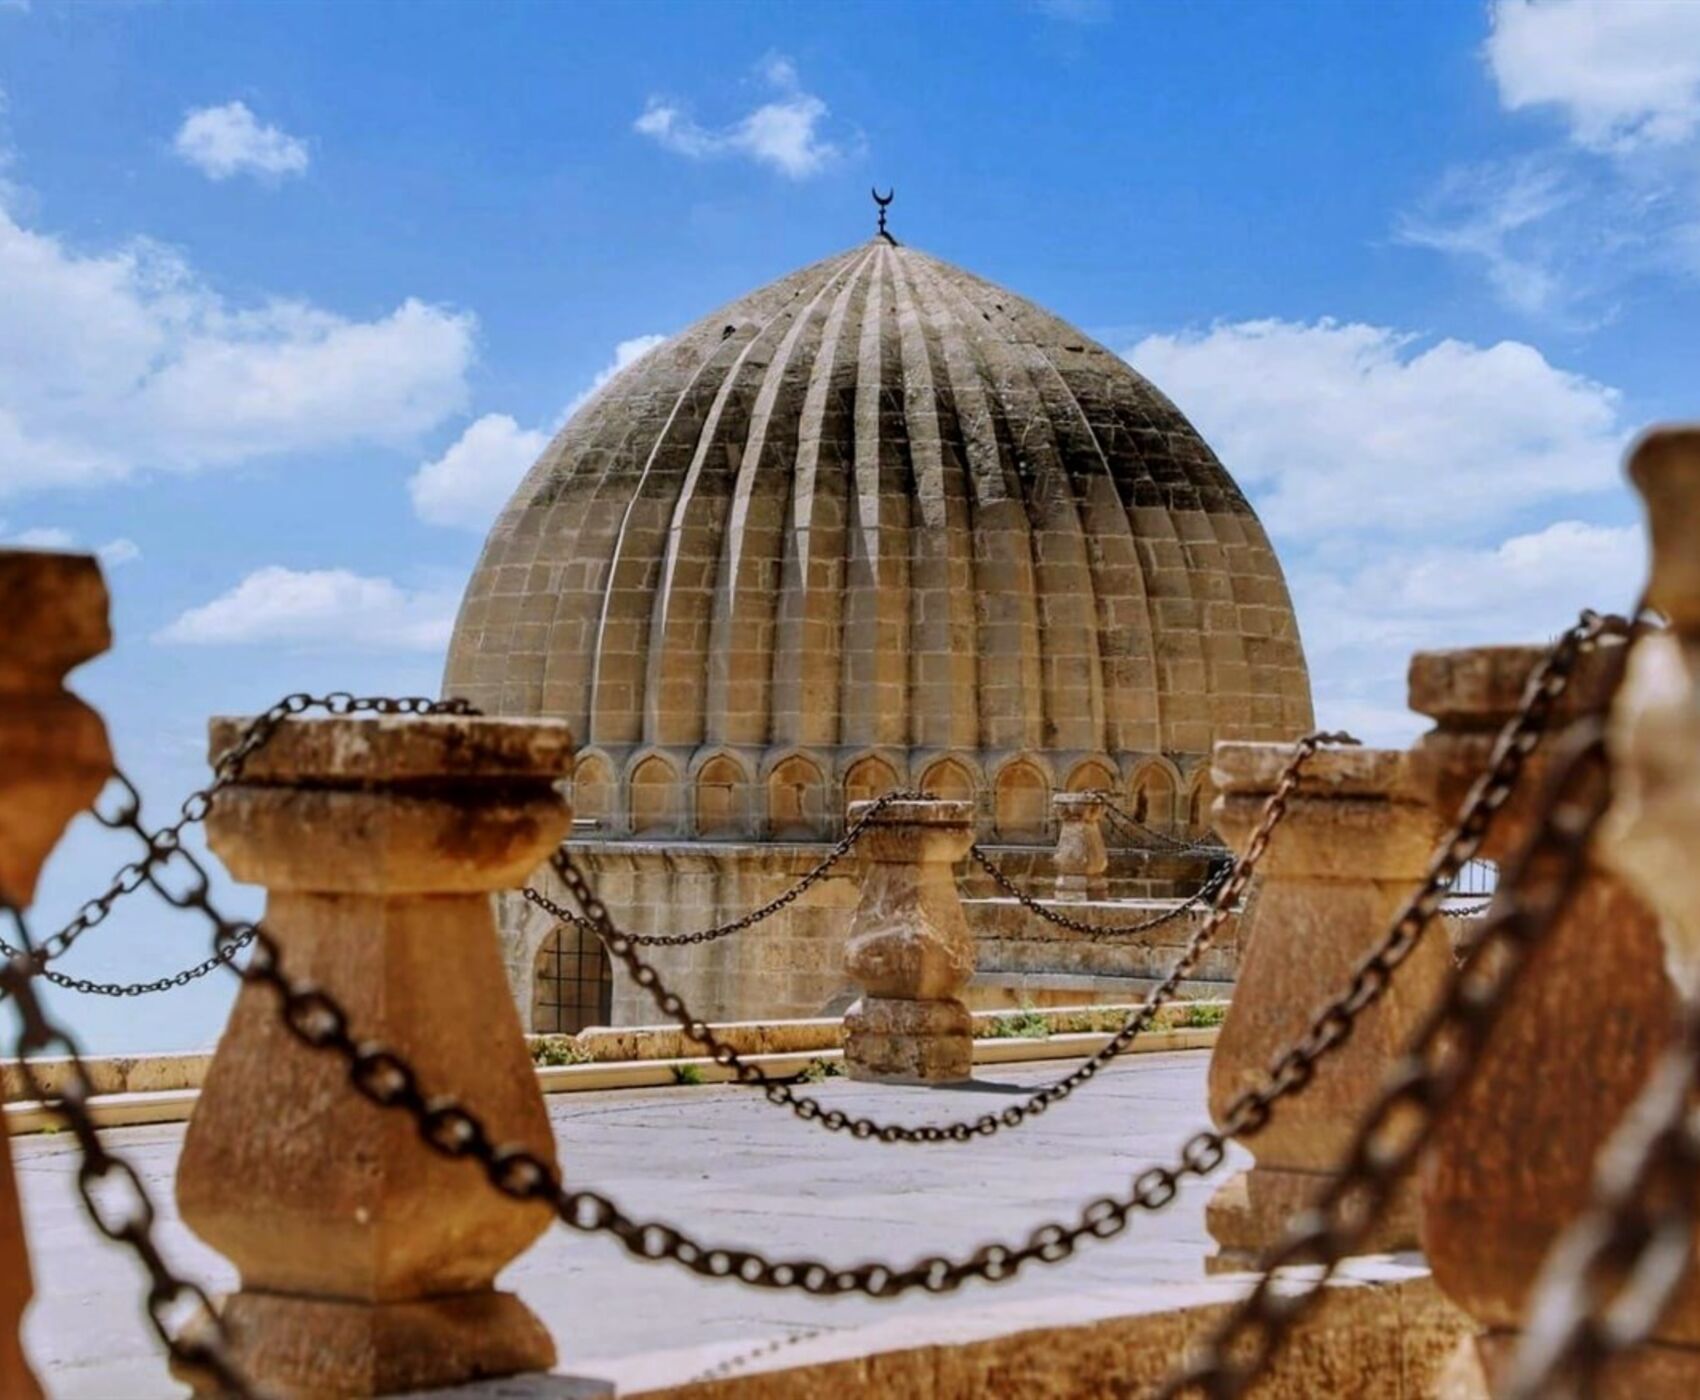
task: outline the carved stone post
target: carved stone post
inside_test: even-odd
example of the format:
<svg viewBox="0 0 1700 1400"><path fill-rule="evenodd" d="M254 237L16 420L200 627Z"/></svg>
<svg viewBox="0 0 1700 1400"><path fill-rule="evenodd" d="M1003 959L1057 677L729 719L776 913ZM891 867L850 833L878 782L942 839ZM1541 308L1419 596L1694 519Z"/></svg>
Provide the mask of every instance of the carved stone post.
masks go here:
<svg viewBox="0 0 1700 1400"><path fill-rule="evenodd" d="M0 906L23 910L32 901L40 868L70 819L92 802L112 771L105 725L94 711L62 686L69 669L105 651L110 643L107 593L94 558L27 551L0 551L0 820ZM28 1400L42 1395L22 1350L18 1329L33 1290L25 1235L5 1130L0 1126L0 1395ZM0 932L13 942L9 924L0 923Z"/></svg>
<svg viewBox="0 0 1700 1400"><path fill-rule="evenodd" d="M1422 1238L1437 1283L1483 1330L1454 1357L1447 1395L1475 1394L1508 1361L1539 1266L1552 1243L1590 1198L1594 1157L1641 1086L1672 1033L1676 996L1663 970L1657 920L1636 894L1602 862L1598 843L1575 895L1515 984L1475 1080L1444 1117L1420 1167ZM1410 707L1437 720L1412 755L1443 819L1451 822L1472 782L1485 769L1496 731L1517 709L1523 686L1543 652L1535 647L1487 647L1416 655L1410 670ZM1501 861L1523 842L1564 731L1581 710L1599 708L1616 641L1581 657L1570 686L1514 795L1499 814L1482 854Z"/></svg>
<svg viewBox="0 0 1700 1400"><path fill-rule="evenodd" d="M1059 792L1052 797L1052 807L1060 829L1054 860L1056 872L1055 894L1058 899L1102 899L1108 890L1104 875L1108 867L1108 856L1101 829L1105 801L1094 793Z"/></svg>
<svg viewBox="0 0 1700 1400"><path fill-rule="evenodd" d="M844 953L846 971L866 992L845 1014L847 1073L852 1079L894 1083L962 1082L972 1074L972 1017L956 994L974 973L975 947L957 891L953 867L973 844L973 808L968 801L925 799L894 802L879 812L860 840L864 858L861 896L853 917ZM849 806L849 822L858 822L873 803L856 801Z"/></svg>
<svg viewBox="0 0 1700 1400"><path fill-rule="evenodd" d="M208 822L210 843L236 877L269 887L265 925L278 941L287 974L325 987L349 1009L352 1034L396 1048L417 1067L425 1091L452 1093L486 1121L492 1138L555 1159L550 1127L504 974L489 892L518 886L568 831L571 811L558 785L572 766L568 728L559 722L437 717L289 721L246 763L241 782L219 793ZM243 1286L224 1306L236 1361L269 1395L369 1396L551 1367L555 1351L545 1328L515 1296L493 1289L494 1276L549 1225L546 1207L519 1207L492 1192L476 1167L429 1152L406 1114L381 1110L354 1095L341 1059L305 1048L286 1031L271 991L252 984L243 987L200 1096L178 1172L177 1193L185 1222L238 1266ZM234 744L242 723L222 718L210 728L214 755Z"/></svg>
<svg viewBox="0 0 1700 1400"><path fill-rule="evenodd" d="M1640 640L1614 709L1610 737L1614 768L1614 801L1599 842L1606 857L1660 914L1667 972L1685 999L1700 997L1700 755L1700 428L1661 430L1644 439L1631 458L1630 474L1647 503L1653 554L1649 602L1668 619L1670 630ZM1653 1400L1700 1395L1700 1271L1694 1266L1697 1243L1690 1248L1689 1277L1647 1345L1612 1362L1602 1377L1601 1394Z"/></svg>
<svg viewBox="0 0 1700 1400"><path fill-rule="evenodd" d="M1210 1110L1219 1126L1239 1095L1264 1083L1275 1057L1302 1036L1320 1006L1346 986L1359 960L1382 936L1424 871L1442 827L1413 778L1404 752L1355 748L1319 751L1311 758L1259 868L1261 877L1243 925L1241 962L1235 994L1212 1056L1209 1079ZM1246 1141L1257 1165L1221 1186L1207 1208L1207 1225L1219 1246L1211 1270L1256 1267L1262 1254L1281 1239L1291 1216L1313 1202L1342 1158L1359 1120L1438 992L1450 962L1446 931L1435 926L1411 955L1381 1001L1361 1015L1350 1038L1319 1065L1313 1083L1278 1106L1267 1128ZM1215 827L1242 852L1291 754L1286 744L1222 743L1214 749ZM1417 1225L1414 1182L1407 1182L1397 1194L1364 1253L1416 1248Z"/></svg>

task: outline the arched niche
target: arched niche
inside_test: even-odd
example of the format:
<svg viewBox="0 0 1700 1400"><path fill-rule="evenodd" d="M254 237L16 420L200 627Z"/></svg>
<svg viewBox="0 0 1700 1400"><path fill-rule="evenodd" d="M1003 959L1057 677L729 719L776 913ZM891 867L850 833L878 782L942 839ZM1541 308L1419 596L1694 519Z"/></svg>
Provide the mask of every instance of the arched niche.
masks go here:
<svg viewBox="0 0 1700 1400"><path fill-rule="evenodd" d="M573 804L575 821L594 822L599 832L607 832L611 827L614 803L614 785L612 772L606 760L597 754L579 760L575 765L573 779Z"/></svg>
<svg viewBox="0 0 1700 1400"><path fill-rule="evenodd" d="M877 756L869 755L858 760L846 771L844 779L844 795L846 807L852 802L873 799L899 788L898 776L892 765Z"/></svg>
<svg viewBox="0 0 1700 1400"><path fill-rule="evenodd" d="M1018 759L1004 766L997 775L994 790L994 824L998 838L1009 841L1032 841L1044 839L1049 823L1049 785L1037 766Z"/></svg>
<svg viewBox="0 0 1700 1400"><path fill-rule="evenodd" d="M636 836L676 834L682 826L682 795L676 771L665 759L653 754L641 760L633 769L629 781L629 809L632 834Z"/></svg>
<svg viewBox="0 0 1700 1400"><path fill-rule="evenodd" d="M1098 792L1115 793L1117 786L1116 774L1104 763L1094 760L1088 760L1077 764L1066 781L1066 792Z"/></svg>
<svg viewBox="0 0 1700 1400"><path fill-rule="evenodd" d="M792 755L774 766L768 777L767 784L769 836L774 839L815 839L825 834L827 823L825 783L820 768L810 760L799 755Z"/></svg>
<svg viewBox="0 0 1700 1400"><path fill-rule="evenodd" d="M922 775L920 790L938 798L973 801L975 795L975 786L972 776L964 766L954 759L946 758L934 762Z"/></svg>
<svg viewBox="0 0 1700 1400"><path fill-rule="evenodd" d="M1207 769L1203 769L1194 777L1188 793L1186 823L1189 834L1196 838L1208 833L1212 826L1212 808L1216 794Z"/></svg>
<svg viewBox="0 0 1700 1400"><path fill-rule="evenodd" d="M745 772L736 761L725 755L716 755L701 766L695 780L696 808L696 832L700 837L726 839L750 835L749 786Z"/></svg>
<svg viewBox="0 0 1700 1400"><path fill-rule="evenodd" d="M1165 766L1152 762L1135 774L1130 786L1129 811L1136 821L1157 830L1167 832L1173 828L1176 815L1177 786L1174 778Z"/></svg>

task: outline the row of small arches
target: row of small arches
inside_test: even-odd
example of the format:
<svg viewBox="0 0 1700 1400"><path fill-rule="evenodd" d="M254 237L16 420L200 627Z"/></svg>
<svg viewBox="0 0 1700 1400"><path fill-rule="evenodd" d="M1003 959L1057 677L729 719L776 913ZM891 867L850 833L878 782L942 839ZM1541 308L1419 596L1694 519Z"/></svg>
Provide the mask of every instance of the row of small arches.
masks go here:
<svg viewBox="0 0 1700 1400"><path fill-rule="evenodd" d="M752 783L743 764L729 754L716 754L700 764L687 784L669 757L651 752L632 763L620 791L609 760L598 753L580 757L575 774L574 805L577 821L604 834L649 838L819 840L839 831L847 804L908 786L942 797L981 803L981 784L968 764L943 756L925 767L912 784L903 781L893 764L878 755L863 755L845 770L835 795L820 764L804 754L789 755L772 766L762 784ZM1212 793L1205 768L1186 780L1165 760L1148 760L1124 783L1107 763L1089 759L1074 766L1061 787L1066 791L1103 790L1121 794L1127 812L1140 822L1163 833L1201 835L1209 828ZM1037 763L1016 757L999 768L989 787L990 831L995 838L1012 842L1048 840L1054 833L1050 779Z"/></svg>

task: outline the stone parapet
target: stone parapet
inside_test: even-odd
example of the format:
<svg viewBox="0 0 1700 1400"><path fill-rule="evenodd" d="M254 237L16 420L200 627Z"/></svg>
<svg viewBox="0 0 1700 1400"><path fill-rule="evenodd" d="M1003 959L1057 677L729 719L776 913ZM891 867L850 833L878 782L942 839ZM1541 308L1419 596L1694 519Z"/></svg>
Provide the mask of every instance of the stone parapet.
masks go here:
<svg viewBox="0 0 1700 1400"><path fill-rule="evenodd" d="M1259 881L1243 920L1240 983L1211 1063L1209 1108L1219 1127L1240 1095L1262 1086L1280 1053L1301 1039L1319 1008L1344 990L1360 960L1381 939L1426 868L1443 829L1400 750L1324 749L1309 758L1258 869ZM1220 1249L1212 1267L1250 1268L1285 1235L1289 1219L1323 1191L1387 1073L1435 1001L1450 964L1449 947L1438 917L1377 1004L1360 1014L1350 1038L1318 1066L1311 1084L1281 1105L1267 1126L1246 1141L1257 1165L1221 1186L1206 1215ZM1291 758L1287 745L1221 744L1215 753L1216 825L1242 853ZM1409 1183L1400 1187L1364 1253L1416 1247L1415 1195Z"/></svg>
<svg viewBox="0 0 1700 1400"><path fill-rule="evenodd" d="M838 1396L879 1396L883 1400L939 1400L996 1395L1002 1400L1058 1400L1062 1397L1136 1396L1150 1394L1220 1322L1249 1280L1226 1277L1215 1281L1058 1293L1022 1301L996 1301L827 1332L756 1358L733 1378L680 1385L621 1384L620 1393L649 1400L814 1400ZM1351 1261L1328 1286L1316 1310L1301 1321L1253 1392L1261 1400L1414 1400L1433 1396L1449 1354L1469 1324L1420 1270L1380 1261ZM703 1370L722 1358L704 1354Z"/></svg>
<svg viewBox="0 0 1700 1400"><path fill-rule="evenodd" d="M1677 997L1664 969L1657 916L1604 859L1597 841L1573 895L1516 981L1472 1080L1444 1115L1420 1165L1422 1237L1438 1285L1476 1319L1482 1344L1470 1352L1469 1365L1491 1367L1494 1348L1514 1345L1539 1269L1555 1241L1591 1198L1594 1158L1641 1087L1672 1032ZM1489 647L1418 655L1411 665L1410 706L1437 721L1413 751L1414 767L1447 822L1485 765L1495 731L1516 710L1525 681L1543 653L1537 648ZM1484 857L1501 861L1527 842L1546 784L1578 714L1603 700L1625 643L1609 639L1580 657L1569 691L1510 801L1502 808L1483 848ZM1700 1342L1700 1312L1692 1302L1669 1317L1667 1337L1689 1344Z"/></svg>
<svg viewBox="0 0 1700 1400"><path fill-rule="evenodd" d="M1102 898L1108 890L1104 877L1109 861L1101 827L1106 803L1097 793L1058 793L1052 797L1052 808L1058 831L1058 841L1054 859L1056 877L1054 893L1059 898Z"/></svg>
<svg viewBox="0 0 1700 1400"><path fill-rule="evenodd" d="M73 816L88 807L112 773L112 759L104 722L90 707L63 687L67 672L110 646L107 593L97 561L89 556L0 549L0 909L23 910L33 901L39 870ZM30 1400L42 1394L23 1351L19 1328L33 1292L32 1275L6 1130L0 1132L0 1395ZM15 943L14 929L0 920L0 935Z"/></svg>
<svg viewBox="0 0 1700 1400"><path fill-rule="evenodd" d="M265 922L290 977L329 988L347 1010L352 1034L388 1045L414 1065L423 1087L450 1086L481 1115L493 1137L554 1162L554 1140L499 960L490 892L519 884L567 832L571 815L559 787L571 764L570 737L561 723L438 716L287 721L212 803L208 840L235 877L269 886ZM270 987L245 983L206 1078L177 1173L177 1195L185 1223L237 1265L243 1284L222 1309L237 1364L270 1395L376 1395L549 1367L555 1356L550 1336L517 1297L493 1289L494 1275L549 1225L547 1209L518 1209L492 1192L469 1190L465 1165L427 1152L412 1121L354 1097L342 1061L307 1049L287 1032ZM214 720L210 745L214 760L237 740L242 722Z"/></svg>
<svg viewBox="0 0 1700 1400"><path fill-rule="evenodd" d="M847 1071L852 1078L897 1083L947 1083L969 1078L972 1070L972 1017L956 995L975 971L975 944L962 910L952 866L967 854L973 840L971 804L943 799L901 800L880 808L866 801L850 805L849 820L868 822L860 844L861 891L844 949L844 968L863 994L845 1013Z"/></svg>

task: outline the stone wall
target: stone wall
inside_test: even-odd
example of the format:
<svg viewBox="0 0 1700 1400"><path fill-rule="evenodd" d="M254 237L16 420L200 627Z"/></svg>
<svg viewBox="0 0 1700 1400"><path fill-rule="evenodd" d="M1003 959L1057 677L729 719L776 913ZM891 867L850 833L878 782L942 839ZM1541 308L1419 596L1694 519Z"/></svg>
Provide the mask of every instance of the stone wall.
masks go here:
<svg viewBox="0 0 1700 1400"><path fill-rule="evenodd" d="M842 969L842 947L860 891L859 861L854 852L799 899L745 933L706 943L643 950L697 1016L712 1020L755 1020L842 1014L858 993ZM1200 916L1191 914L1130 940L1094 941L1048 924L1003 896L973 861L965 861L957 872L971 928L980 944L979 969L964 998L974 1007L1094 1003L1139 997L1163 974ZM826 843L574 842L574 855L621 928L639 934L677 934L734 920L787 891L830 851ZM1129 924L1159 912L1163 904L1118 902L1154 893L1161 897L1198 888L1206 863L1194 857L1118 855L1111 872L1112 901L1057 906L1086 920ZM546 1032L578 1029L557 1019L536 971L545 943L555 932L554 921L516 896L504 896L501 923L509 972L527 1029ZM607 1025L651 1024L659 1017L653 1000L594 947L585 947L585 966L600 965L612 983ZM991 854L1024 890L1046 897L1055 879L1048 847L995 848ZM1224 951L1208 955L1187 996L1224 996L1237 959L1230 922ZM544 869L533 880L553 897L571 905L553 873ZM566 927L560 934L570 964L588 936Z"/></svg>

